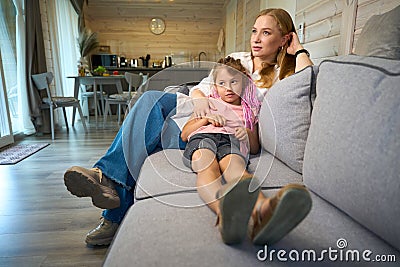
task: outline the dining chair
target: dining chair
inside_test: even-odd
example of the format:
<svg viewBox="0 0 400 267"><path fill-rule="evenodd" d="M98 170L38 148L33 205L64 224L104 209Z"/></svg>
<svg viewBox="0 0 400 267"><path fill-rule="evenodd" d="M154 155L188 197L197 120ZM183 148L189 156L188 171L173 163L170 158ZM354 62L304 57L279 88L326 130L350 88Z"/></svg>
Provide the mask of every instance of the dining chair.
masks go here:
<svg viewBox="0 0 400 267"><path fill-rule="evenodd" d="M82 85L81 83L80 88L80 93L82 100L81 106L85 108L86 109L87 108L88 115L87 118L88 123L90 119L89 99L93 99L94 101L94 92L87 89L87 87L93 86L91 85ZM96 109L96 106L99 114L104 114L104 100L106 96L106 93L101 90L102 91L96 91L97 96L97 100L101 100L94 104ZM102 103L100 106L100 102Z"/></svg>
<svg viewBox="0 0 400 267"><path fill-rule="evenodd" d="M52 72L44 72L46 73L35 74L31 76L34 84L39 91L41 98L42 102L40 108L43 109L50 109L51 131L53 141L54 139L54 120L53 111L58 108L62 108L66 127L68 130L68 125L65 107L73 107L74 109L78 109L80 116L82 124L86 133L88 132L83 114L81 109L79 100L73 97L55 96L52 95L49 87L52 82L54 77ZM46 90L46 95L44 98L40 92L40 91ZM72 122L72 126L74 126L74 119Z"/></svg>
<svg viewBox="0 0 400 267"><path fill-rule="evenodd" d="M119 106L117 111L118 115L118 124L121 125L121 111L125 112L128 106L128 110L130 106L129 104L131 99L137 92L136 90L141 86L143 79L143 75L133 73L125 72L125 78L128 84L128 91L124 91L121 93L109 95L105 100L104 123L106 122L108 114L112 115L110 105L115 104Z"/></svg>

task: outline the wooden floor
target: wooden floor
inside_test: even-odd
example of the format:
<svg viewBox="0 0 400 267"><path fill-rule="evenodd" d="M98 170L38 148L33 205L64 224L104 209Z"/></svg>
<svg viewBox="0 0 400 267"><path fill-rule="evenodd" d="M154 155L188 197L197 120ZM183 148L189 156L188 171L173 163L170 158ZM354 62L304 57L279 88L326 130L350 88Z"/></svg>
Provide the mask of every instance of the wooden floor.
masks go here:
<svg viewBox="0 0 400 267"><path fill-rule="evenodd" d="M68 133L65 128L56 133L56 140L52 141L50 135L45 135L41 137L28 136L16 143L50 143L50 145L33 155L14 165L0 165L0 266L101 266L108 248L88 248L84 241L86 233L97 225L101 216L101 210L92 206L90 198L77 198L69 193L63 183L63 174L68 167L75 165L90 167L103 155L112 141L118 129L118 125L114 121L105 126L101 125L96 129L92 119L89 126L89 132L86 136L79 121Z"/></svg>

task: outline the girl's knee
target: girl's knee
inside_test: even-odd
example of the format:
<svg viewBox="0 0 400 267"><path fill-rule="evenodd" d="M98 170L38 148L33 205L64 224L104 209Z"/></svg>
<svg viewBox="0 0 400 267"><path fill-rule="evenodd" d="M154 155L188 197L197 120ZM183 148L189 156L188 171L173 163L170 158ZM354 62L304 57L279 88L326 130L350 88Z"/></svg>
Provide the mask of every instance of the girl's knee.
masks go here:
<svg viewBox="0 0 400 267"><path fill-rule="evenodd" d="M219 170L219 166L217 162L216 161L215 154L211 151L207 149L199 149L194 152L193 152L191 161L193 171L197 172L201 172L207 169L211 171Z"/></svg>

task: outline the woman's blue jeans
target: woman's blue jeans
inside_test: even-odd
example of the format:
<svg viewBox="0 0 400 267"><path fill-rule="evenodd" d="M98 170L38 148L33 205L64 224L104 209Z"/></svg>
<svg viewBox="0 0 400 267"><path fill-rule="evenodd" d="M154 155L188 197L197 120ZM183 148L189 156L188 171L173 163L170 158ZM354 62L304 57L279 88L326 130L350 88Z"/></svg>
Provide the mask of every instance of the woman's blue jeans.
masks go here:
<svg viewBox="0 0 400 267"><path fill-rule="evenodd" d="M118 208L103 211L103 218L120 224L127 211L134 201L133 192L140 170L147 156L160 149L173 148L177 148L184 149L185 144L180 137L180 129L170 117L175 114L176 104L176 94L162 92L160 91L147 91L140 97L126 117L112 144L106 153L94 166L102 170L103 174L112 180L116 183L116 189L119 195L121 204Z"/></svg>

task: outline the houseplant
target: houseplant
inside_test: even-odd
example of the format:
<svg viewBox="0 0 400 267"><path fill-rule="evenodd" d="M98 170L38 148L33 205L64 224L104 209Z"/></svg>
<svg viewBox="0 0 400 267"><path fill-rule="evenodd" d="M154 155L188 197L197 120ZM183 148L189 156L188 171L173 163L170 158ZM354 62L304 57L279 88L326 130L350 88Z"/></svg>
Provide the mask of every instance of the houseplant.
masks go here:
<svg viewBox="0 0 400 267"><path fill-rule="evenodd" d="M98 66L97 68L93 70L93 74L95 75L102 76L107 70L102 66Z"/></svg>
<svg viewBox="0 0 400 267"><path fill-rule="evenodd" d="M79 19L79 34L77 39L79 51L80 53L80 58L78 61L78 66L79 74L81 75L90 69L89 68L88 63L87 56L99 46L99 43L96 32L93 32L84 25L83 19Z"/></svg>

